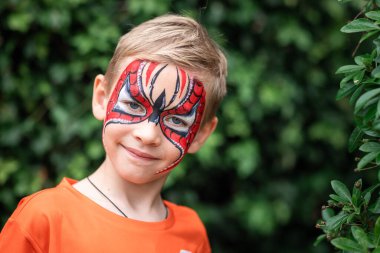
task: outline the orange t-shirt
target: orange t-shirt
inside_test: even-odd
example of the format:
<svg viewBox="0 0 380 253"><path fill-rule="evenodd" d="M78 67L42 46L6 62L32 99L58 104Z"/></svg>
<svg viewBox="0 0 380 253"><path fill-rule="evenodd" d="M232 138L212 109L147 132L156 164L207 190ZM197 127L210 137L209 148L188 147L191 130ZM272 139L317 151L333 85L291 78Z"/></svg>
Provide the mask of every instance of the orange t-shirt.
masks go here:
<svg viewBox="0 0 380 253"><path fill-rule="evenodd" d="M70 186L77 181L65 178L57 187L40 191L21 200L17 208L7 222L0 235L0 253L7 253L108 253L116 253L120 252L141 253L159 252L168 253L207 253L211 251L205 228L198 216L192 209L174 204L167 201L165 203L169 210L168 218L159 222L144 222L125 218L103 208Z"/></svg>

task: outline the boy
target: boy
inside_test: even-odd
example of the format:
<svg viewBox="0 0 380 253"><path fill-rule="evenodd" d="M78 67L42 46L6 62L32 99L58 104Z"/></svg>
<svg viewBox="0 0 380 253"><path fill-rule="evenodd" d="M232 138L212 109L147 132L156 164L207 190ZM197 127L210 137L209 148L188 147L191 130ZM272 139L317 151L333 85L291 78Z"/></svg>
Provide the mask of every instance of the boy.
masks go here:
<svg viewBox="0 0 380 253"><path fill-rule="evenodd" d="M103 122L103 143L106 154L105 160L93 174L79 182L65 177L57 187L41 191L23 199L4 227L0 235L0 252L35 252L39 253L54 252L172 252L181 253L210 252L210 246L204 226L195 212L187 207L179 206L162 199L160 192L169 173L181 160L185 154L198 151L217 125L215 111L226 92L225 82L227 65L225 57L219 48L208 36L206 31L192 19L175 15L165 15L143 23L121 37L105 75L97 75L94 82L92 107L94 116Z"/></svg>

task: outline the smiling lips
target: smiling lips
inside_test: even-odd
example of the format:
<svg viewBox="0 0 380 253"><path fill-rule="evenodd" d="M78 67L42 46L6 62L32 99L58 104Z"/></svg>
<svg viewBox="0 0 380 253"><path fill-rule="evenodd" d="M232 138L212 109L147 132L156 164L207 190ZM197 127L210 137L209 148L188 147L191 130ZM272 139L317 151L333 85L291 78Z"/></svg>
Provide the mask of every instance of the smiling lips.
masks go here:
<svg viewBox="0 0 380 253"><path fill-rule="evenodd" d="M124 145L124 147L133 157L145 160L158 160L158 158L151 155L147 153L142 152L136 149L129 147L125 147Z"/></svg>

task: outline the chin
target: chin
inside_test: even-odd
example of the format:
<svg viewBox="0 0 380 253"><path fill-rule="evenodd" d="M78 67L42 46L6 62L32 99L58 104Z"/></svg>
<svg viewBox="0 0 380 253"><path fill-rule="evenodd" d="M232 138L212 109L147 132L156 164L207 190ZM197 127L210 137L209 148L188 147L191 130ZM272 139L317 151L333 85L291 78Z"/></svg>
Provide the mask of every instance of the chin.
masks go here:
<svg viewBox="0 0 380 253"><path fill-rule="evenodd" d="M121 176L124 180L128 182L136 185L140 185L149 184L153 182L155 182L159 180L165 180L166 176L162 175L157 175L155 174L151 176L147 177L146 175L142 176L138 175L133 175L122 173Z"/></svg>

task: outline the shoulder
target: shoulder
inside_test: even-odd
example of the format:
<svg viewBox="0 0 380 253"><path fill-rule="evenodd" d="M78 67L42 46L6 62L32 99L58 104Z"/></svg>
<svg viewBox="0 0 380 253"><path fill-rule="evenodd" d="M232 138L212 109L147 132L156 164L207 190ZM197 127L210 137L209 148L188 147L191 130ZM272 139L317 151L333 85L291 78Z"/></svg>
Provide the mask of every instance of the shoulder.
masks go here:
<svg viewBox="0 0 380 253"><path fill-rule="evenodd" d="M68 202L72 197L70 192L61 184L56 187L42 190L23 198L19 203L12 215L11 218L19 222L22 222L30 220L34 220L38 217L48 219L49 216L59 214L64 206L68 204Z"/></svg>
<svg viewBox="0 0 380 253"><path fill-rule="evenodd" d="M36 208L42 210L45 208L53 206L58 202L60 202L61 198L65 195L62 191L62 189L56 188L48 188L50 189L45 189L28 196L21 199L16 210L20 213L27 211L24 209Z"/></svg>
<svg viewBox="0 0 380 253"><path fill-rule="evenodd" d="M51 228L61 220L63 216L63 211L65 204L68 205L67 201L70 195L68 190L61 186L62 182L59 186L39 191L22 199L13 213L6 223L1 233L0 247L8 247L20 249L23 248L25 252L47 252L41 249L48 249L48 239L52 230ZM21 252L18 249L17 252Z"/></svg>

